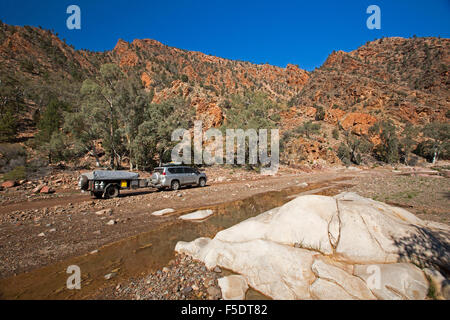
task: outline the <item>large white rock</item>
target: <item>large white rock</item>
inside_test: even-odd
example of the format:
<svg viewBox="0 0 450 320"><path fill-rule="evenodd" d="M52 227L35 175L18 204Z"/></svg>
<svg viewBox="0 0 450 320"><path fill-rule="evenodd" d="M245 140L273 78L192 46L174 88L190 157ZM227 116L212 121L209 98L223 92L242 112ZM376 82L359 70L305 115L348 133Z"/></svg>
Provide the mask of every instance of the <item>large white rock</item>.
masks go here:
<svg viewBox="0 0 450 320"><path fill-rule="evenodd" d="M225 300L245 300L246 291L248 290L248 286L245 278L239 275L232 275L218 279L218 284L221 289L222 293L222 298Z"/></svg>
<svg viewBox="0 0 450 320"><path fill-rule="evenodd" d="M410 261L433 264L448 267L448 237L443 229L434 229L407 211L351 193L343 193L335 197L312 195L301 196L278 208L275 208L220 232L213 239L200 238L191 242L179 242L176 247L176 251L186 253L205 263L209 269L217 265L231 270L243 276L249 285L262 293L275 299L326 299L334 297L345 299L403 298L414 299L423 298L428 286L422 271L410 264L402 264L397 262ZM374 291L366 282L371 276L367 275L361 269L380 264L386 285ZM404 283L397 283L396 275L406 274ZM353 269L353 265L360 265L356 273ZM434 236L437 231L444 236Z"/></svg>

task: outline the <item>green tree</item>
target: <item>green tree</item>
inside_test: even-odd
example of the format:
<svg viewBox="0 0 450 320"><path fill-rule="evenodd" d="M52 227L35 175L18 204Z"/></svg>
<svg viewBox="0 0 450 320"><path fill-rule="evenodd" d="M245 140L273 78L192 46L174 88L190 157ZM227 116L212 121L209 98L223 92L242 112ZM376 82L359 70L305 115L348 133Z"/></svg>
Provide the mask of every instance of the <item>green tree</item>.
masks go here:
<svg viewBox="0 0 450 320"><path fill-rule="evenodd" d="M302 125L296 128L295 131L297 133L306 136L309 140L313 134L317 134L320 130L321 127L319 123L315 123L312 121L305 121Z"/></svg>
<svg viewBox="0 0 450 320"><path fill-rule="evenodd" d="M345 143L341 143L337 151L337 155L340 159L342 161L346 164L354 163L358 165L363 162L363 155L369 153L372 147L372 145L368 140L363 137L358 137L348 132L344 132L345 138Z"/></svg>
<svg viewBox="0 0 450 320"><path fill-rule="evenodd" d="M411 123L408 122L405 126L401 134L401 138L399 142L399 143L401 158L406 165L410 164L409 163L409 156L412 151L414 147L417 143L415 139L418 133L418 129L414 127Z"/></svg>
<svg viewBox="0 0 450 320"><path fill-rule="evenodd" d="M180 128L188 129L192 127L193 123L194 110L190 108L189 104L182 97L178 97L173 99L167 100L157 104L150 104L144 115L145 119L139 126L137 135L132 145L133 152L137 163L145 168L152 167L155 163L154 159L157 157L160 163L170 160L170 155L169 151L175 146L177 142L171 142L172 133L175 129Z"/></svg>
<svg viewBox="0 0 450 320"><path fill-rule="evenodd" d="M260 92L255 92L247 91L240 95L233 95L228 109L226 109L226 123L222 126L222 130L231 129L240 129L244 130L253 129L257 131L260 129L270 129L275 127L278 120L277 114L272 114L272 112L280 108L278 104L268 99L267 94ZM253 165L248 162L249 153L247 151L245 154L246 159L245 164L247 162L246 169L259 170L261 164ZM248 138L245 141L244 150L248 150L249 144ZM271 142L269 137L268 142L267 150L271 150Z"/></svg>
<svg viewBox="0 0 450 320"><path fill-rule="evenodd" d="M324 120L325 116L325 111L323 107L319 105L314 105L315 110L316 108L315 119L316 121L320 121Z"/></svg>
<svg viewBox="0 0 450 320"><path fill-rule="evenodd" d="M118 96L117 115L119 126L118 133L120 137L120 144L117 150L120 155L120 159L125 155L129 156L130 170L133 170L135 163L137 166L137 161L134 152L133 143L137 136L139 127L145 120L145 113L149 106L150 96L145 91L142 85L142 83L135 78L131 79L123 80L117 84L116 92Z"/></svg>
<svg viewBox="0 0 450 320"><path fill-rule="evenodd" d="M17 130L17 123L16 118L8 107L0 113L0 142L5 142L12 141L15 137Z"/></svg>
<svg viewBox="0 0 450 320"><path fill-rule="evenodd" d="M39 132L36 137L36 138L41 144L49 142L54 132L58 131L62 124L63 118L63 112L70 110L67 104L54 98L53 98L47 106L43 112L40 117L37 125Z"/></svg>
<svg viewBox="0 0 450 320"><path fill-rule="evenodd" d="M336 128L334 128L332 132L332 135L335 140L338 140L339 138L339 130Z"/></svg>
<svg viewBox="0 0 450 320"><path fill-rule="evenodd" d="M65 161L71 159L74 153L70 146L71 142L65 134L59 131L55 131L52 135L48 144L49 159L51 162L58 161Z"/></svg>
<svg viewBox="0 0 450 320"><path fill-rule="evenodd" d="M266 129L273 128L275 124L274 120L270 119L269 114L271 110L278 110L278 105L267 98L267 94L259 92L252 92L248 91L241 95L236 95L232 96L229 107L226 111L226 124L222 125L223 129L229 128L232 129Z"/></svg>
<svg viewBox="0 0 450 320"><path fill-rule="evenodd" d="M25 105L23 91L23 87L19 81L8 74L1 73L0 76L0 142L13 141L16 137L18 122L17 124L17 119L23 110Z"/></svg>
<svg viewBox="0 0 450 320"><path fill-rule="evenodd" d="M396 133L396 129L394 123L390 120L375 123L372 127L369 128L369 133L373 135L377 135L381 138L381 143L376 146L374 150L375 155L378 159L387 163L393 163L398 162L399 158L399 152L398 154L399 146L399 142Z"/></svg>
<svg viewBox="0 0 450 320"><path fill-rule="evenodd" d="M117 161L119 155L118 150L120 137L117 131L118 127L117 115L118 111L118 106L120 98L116 91L117 84L123 75L118 66L114 64L109 63L101 66L99 75L96 80L88 79L84 81L81 88L82 102L81 108L67 118L66 130L74 130L74 136L97 157L95 150L95 140L102 139L102 144L109 156L110 161L108 165L112 168L117 168L121 164Z"/></svg>
<svg viewBox="0 0 450 320"><path fill-rule="evenodd" d="M424 126L423 130L422 130L425 137L429 138L432 144L433 156L432 161L433 165L439 158L442 151L449 149L450 145L450 123L433 122Z"/></svg>

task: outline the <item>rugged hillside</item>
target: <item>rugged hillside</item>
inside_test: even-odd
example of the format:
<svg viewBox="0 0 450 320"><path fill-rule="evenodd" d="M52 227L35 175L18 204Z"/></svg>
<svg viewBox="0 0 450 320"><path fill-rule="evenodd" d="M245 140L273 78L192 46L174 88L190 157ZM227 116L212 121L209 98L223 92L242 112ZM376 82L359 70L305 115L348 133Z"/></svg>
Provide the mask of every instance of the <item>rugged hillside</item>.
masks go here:
<svg viewBox="0 0 450 320"><path fill-rule="evenodd" d="M256 65L248 62L236 61L211 56L198 52L188 51L166 46L155 40L143 39L145 40L135 40L131 43L119 40L113 51L108 53L112 60L124 70L138 75L146 89L154 91L153 102L160 102L174 96L181 96L189 100L192 107L196 110L198 117L204 120L205 127L218 126L223 122L223 106L227 97L231 94L239 94L247 90L265 92L273 99L278 102L286 101L298 93L309 79L309 73L292 64L284 68L268 65Z"/></svg>
<svg viewBox="0 0 450 320"><path fill-rule="evenodd" d="M279 114L278 124L284 135L284 161L293 164L324 159L330 162L338 161L335 152L343 136L332 132L338 130L342 133L346 131L373 139L367 130L379 120L391 119L400 130L407 121L419 126L434 121L447 122L450 115L449 67L450 63L450 40L434 38L386 38L369 42L352 52L333 52L321 67L310 73L290 64L286 68L225 59L166 46L155 40L134 40L131 44L120 39L112 51L96 52L74 49L52 32L33 27L18 27L0 24L0 46L1 112L10 111L19 121L18 137L31 138L36 131L35 117L48 105L51 98L56 97L74 107L80 103L79 94L83 80L98 76L101 64L116 63L127 76L137 78L151 95L152 102L158 103L176 96L182 96L196 112L197 118L203 119L206 127L219 126L224 123L230 95L243 93L247 91L262 91L279 106L279 110L272 110ZM299 128L307 121L314 121L321 126L320 131L312 134L297 134L305 130Z"/></svg>
<svg viewBox="0 0 450 320"><path fill-rule="evenodd" d="M379 120L391 119L400 131L407 122L417 125L424 125L433 121L448 122L450 114L450 76L449 72L450 60L450 40L433 38L385 38L368 43L354 51L348 53L341 51L333 52L322 66L314 71L300 93L289 101L290 111L283 113L283 122L285 129L294 129L306 120L317 119L316 112L322 110L323 115L318 118L323 120L322 130L328 134L317 139L314 155L321 153L320 158L327 158L325 155L329 147L335 147L339 139L331 139L331 129L336 128L361 136L369 136L368 129ZM297 141L293 141L294 149L305 143L301 136ZM295 157L290 159L295 162Z"/></svg>

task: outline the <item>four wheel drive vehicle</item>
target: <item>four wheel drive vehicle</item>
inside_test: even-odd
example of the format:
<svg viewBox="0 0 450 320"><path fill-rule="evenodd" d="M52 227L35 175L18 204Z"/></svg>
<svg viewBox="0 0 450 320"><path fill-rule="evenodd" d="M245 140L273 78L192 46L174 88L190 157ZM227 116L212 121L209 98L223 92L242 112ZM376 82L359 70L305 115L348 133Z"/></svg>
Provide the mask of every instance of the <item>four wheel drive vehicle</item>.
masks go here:
<svg viewBox="0 0 450 320"><path fill-rule="evenodd" d="M167 165L169 166L158 167L154 169L154 172L151 178L151 182L153 186L161 190L165 188L170 188L173 190L178 190L182 186L192 185L196 185L201 187L205 186L207 181L207 177L205 173L198 171L197 169L186 166L175 166Z"/></svg>
<svg viewBox="0 0 450 320"><path fill-rule="evenodd" d="M118 196L121 189L134 189L152 186L148 179L139 179L139 174L131 172L116 170L118 171L96 170L81 175L79 179L78 185L81 190L88 191L97 198L113 198Z"/></svg>

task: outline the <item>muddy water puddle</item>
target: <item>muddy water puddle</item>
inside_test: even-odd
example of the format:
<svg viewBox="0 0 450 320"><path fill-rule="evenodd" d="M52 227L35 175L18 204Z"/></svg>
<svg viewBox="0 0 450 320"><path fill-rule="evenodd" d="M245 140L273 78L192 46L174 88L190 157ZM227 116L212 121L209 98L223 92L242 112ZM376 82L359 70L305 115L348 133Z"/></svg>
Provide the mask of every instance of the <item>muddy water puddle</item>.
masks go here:
<svg viewBox="0 0 450 320"><path fill-rule="evenodd" d="M305 187L293 187L278 191L272 191L255 195L246 199L198 209L212 209L214 214L202 222L183 221L176 218L183 212L178 212L172 216L170 220L156 229L103 246L95 253L67 259L35 270L8 278L0 280L0 299L88 299L102 288L115 285L120 282L128 279L140 277L162 268L175 256L174 248L178 241L191 241L199 237L214 237L216 233L249 218L268 210L282 205L290 200L289 196L325 187L335 182L328 181L309 185ZM67 268L73 265L79 266L81 273L81 289L67 289L66 283L68 278L71 274L66 273ZM260 298L256 292L250 291L250 298ZM112 278L108 280L104 279L106 274L112 274Z"/></svg>

